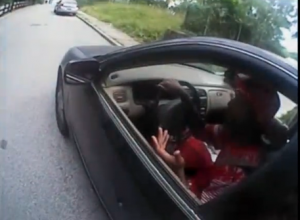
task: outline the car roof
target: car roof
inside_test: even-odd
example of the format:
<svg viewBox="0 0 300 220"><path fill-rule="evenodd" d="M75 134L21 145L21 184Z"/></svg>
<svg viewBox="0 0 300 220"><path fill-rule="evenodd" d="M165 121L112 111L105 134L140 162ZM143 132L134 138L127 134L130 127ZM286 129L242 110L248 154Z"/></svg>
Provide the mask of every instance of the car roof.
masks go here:
<svg viewBox="0 0 300 220"><path fill-rule="evenodd" d="M298 61L295 60L289 57L285 59L287 63L288 63L295 68L298 69Z"/></svg>
<svg viewBox="0 0 300 220"><path fill-rule="evenodd" d="M285 58L278 55L269 51L265 50L262 50L266 53L281 60L294 68L298 70L298 62L295 60L289 57Z"/></svg>

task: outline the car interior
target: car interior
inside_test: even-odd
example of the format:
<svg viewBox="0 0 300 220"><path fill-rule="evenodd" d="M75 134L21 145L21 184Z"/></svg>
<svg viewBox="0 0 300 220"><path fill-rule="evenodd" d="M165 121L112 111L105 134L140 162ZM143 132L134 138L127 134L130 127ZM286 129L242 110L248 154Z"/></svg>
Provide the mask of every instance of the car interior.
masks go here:
<svg viewBox="0 0 300 220"><path fill-rule="evenodd" d="M179 81L198 106L197 110L204 123L215 124L222 124L227 110L227 106L231 99L235 98L235 90L232 82L233 76L233 71L227 68L219 67L210 68L213 65L203 64L199 65L195 64L169 64L165 65L149 66L123 70L111 73L105 82L101 85L111 100L121 111L124 116L140 136L143 139L150 143L152 135L155 135L159 126L168 129L171 136L171 141L176 141L179 135L186 127L187 118L184 107L180 105L181 100L169 94L161 89L157 86L163 79L174 79ZM262 138L262 152L266 161L279 150L288 142L293 128L297 126L296 119L298 114L298 110L294 117L293 123L287 124L281 121L278 117L274 117L270 126L266 129ZM207 146L213 161L215 161L219 151L214 149L213 146ZM198 202L202 203L192 193L188 191ZM290 108L297 106L293 103ZM151 143L147 146L151 149Z"/></svg>

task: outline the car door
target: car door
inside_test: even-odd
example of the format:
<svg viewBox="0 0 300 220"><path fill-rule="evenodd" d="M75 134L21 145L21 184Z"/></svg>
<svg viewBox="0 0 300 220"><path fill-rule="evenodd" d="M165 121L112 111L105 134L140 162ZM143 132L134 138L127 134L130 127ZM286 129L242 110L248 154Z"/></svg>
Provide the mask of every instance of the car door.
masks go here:
<svg viewBox="0 0 300 220"><path fill-rule="evenodd" d="M79 150L89 176L100 199L110 215L114 219L161 219L148 201L143 195L141 190L129 172L122 159L129 149L128 143L118 130L119 129L114 123L108 115L109 109L103 107L103 105L99 100L99 96L90 83L81 85L68 85L66 96L69 118L69 127ZM126 162L134 163L135 158L131 158L132 160Z"/></svg>

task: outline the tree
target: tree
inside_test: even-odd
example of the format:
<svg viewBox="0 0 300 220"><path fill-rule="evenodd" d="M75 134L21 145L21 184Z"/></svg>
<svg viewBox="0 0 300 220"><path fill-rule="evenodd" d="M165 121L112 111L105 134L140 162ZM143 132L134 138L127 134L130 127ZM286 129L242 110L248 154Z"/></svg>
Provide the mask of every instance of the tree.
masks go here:
<svg viewBox="0 0 300 220"><path fill-rule="evenodd" d="M245 0L204 0L195 5L195 4L189 7L187 12L185 21L183 25L184 28L200 35L206 35L233 39L257 46L285 57L288 55L285 49L281 44L283 37L282 28L290 29L292 23L288 18L294 16L295 7L292 3L292 1L282 0L253 0L249 1Z"/></svg>
<svg viewBox="0 0 300 220"><path fill-rule="evenodd" d="M296 27L298 27L298 5L296 5L295 8L294 13L293 13L291 18L292 20L292 24ZM298 38L298 28L295 29L297 29L293 34L293 38Z"/></svg>

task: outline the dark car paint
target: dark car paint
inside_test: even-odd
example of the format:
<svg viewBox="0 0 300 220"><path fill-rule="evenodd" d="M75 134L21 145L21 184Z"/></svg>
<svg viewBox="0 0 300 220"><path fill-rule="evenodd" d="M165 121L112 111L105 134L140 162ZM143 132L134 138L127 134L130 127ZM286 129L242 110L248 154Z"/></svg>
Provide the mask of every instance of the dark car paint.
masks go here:
<svg viewBox="0 0 300 220"><path fill-rule="evenodd" d="M153 178L147 171L141 162L130 148L127 142L111 120L108 118L107 114L100 103L97 94L90 85L77 85L75 86L64 84L64 95L66 110L66 118L69 128L79 150L90 178L92 181L96 191L112 219L136 219L155 220L164 219L183 220L187 218L184 215ZM94 57L96 51L94 47L80 47L69 50L62 63L62 67L70 60ZM103 52L107 51L105 47L95 48ZM107 47L108 50L119 49Z"/></svg>
<svg viewBox="0 0 300 220"><path fill-rule="evenodd" d="M76 134L75 138L79 149L81 153L90 177L94 184L95 188L113 219L187 219L181 211L154 180L149 174L145 168L130 149L126 140L120 131L107 115L107 112L100 103L97 95L90 85L71 86L64 83L65 89L65 97L67 117L68 124L72 133ZM87 47L78 47L70 50L64 58L61 67L63 68L68 61L75 59L81 59L91 57L96 57L101 61L117 55L119 47L99 47L94 49ZM219 204L224 204L225 200L221 200L203 206L199 211L207 219L227 219L217 212L226 213ZM297 86L295 80L284 74L279 75L275 77L286 79L283 82L292 86L293 94ZM105 54L112 52L110 55L105 56ZM280 66L285 64L279 62ZM98 148L94 146L102 146Z"/></svg>
<svg viewBox="0 0 300 220"><path fill-rule="evenodd" d="M98 98L90 85L86 86L66 86L65 90L65 94L68 98L68 102L67 106L71 106L72 110L66 109L69 113L68 118L68 125L73 134L82 155L84 159L85 165L96 189L113 219L157 219L148 205L132 179L128 177L128 172L118 156L118 150L116 146L123 148L127 148L126 144L116 133L106 134L112 132L114 132L118 129L104 129L110 127L103 123L106 119L106 114L100 104ZM112 134L115 136L111 138Z"/></svg>
<svg viewBox="0 0 300 220"><path fill-rule="evenodd" d="M253 55L260 59L264 59L266 56L271 61L277 63L279 68L283 68L298 76L298 71L295 71L295 68L289 64L281 57L257 47L244 43L232 40L220 38L210 37L189 37L191 38L175 39L168 40L162 41L157 41L146 44L138 44L129 48L127 47L120 48L120 50L115 50L108 53L99 60L101 63L101 61L110 59L119 57L126 56L131 58L132 55L138 55L140 56L145 54L156 50L165 51L172 51L174 54L181 46L186 47L192 46L191 48L196 51L199 50L199 46L203 45L213 47L219 47L224 49L237 50L243 49L243 54ZM196 55L196 62L199 61L201 56L205 57L205 53L203 54L198 54L198 58ZM186 57L182 56L183 63ZM193 52L192 49L188 51ZM217 56L213 58L218 59Z"/></svg>

